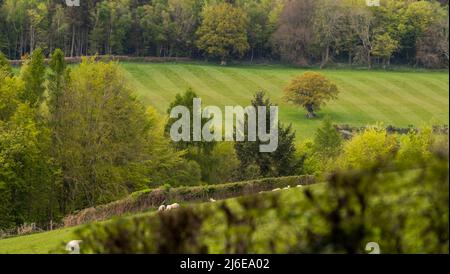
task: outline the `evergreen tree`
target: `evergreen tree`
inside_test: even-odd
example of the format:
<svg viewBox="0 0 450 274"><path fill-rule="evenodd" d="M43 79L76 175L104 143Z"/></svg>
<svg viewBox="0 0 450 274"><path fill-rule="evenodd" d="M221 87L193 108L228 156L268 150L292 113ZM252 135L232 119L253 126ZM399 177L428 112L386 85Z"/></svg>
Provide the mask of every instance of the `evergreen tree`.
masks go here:
<svg viewBox="0 0 450 274"><path fill-rule="evenodd" d="M320 157L325 158L329 158L336 157L340 152L342 148L342 142L343 144L342 138L338 131L333 126L330 118L326 117L321 124L321 126L317 129L314 140L314 150Z"/></svg>
<svg viewBox="0 0 450 274"><path fill-rule="evenodd" d="M53 115L57 112L58 104L64 90L65 79L67 75L66 70L66 65L64 53L61 49L56 49L51 56L51 59L49 64L50 72L48 76L48 85L47 87L50 99L49 104L50 111Z"/></svg>
<svg viewBox="0 0 450 274"><path fill-rule="evenodd" d="M30 59L27 59L21 70L21 77L25 84L25 89L21 99L26 102L33 107L38 105L42 101L45 88L44 84L45 80L45 74L46 70L44 62L44 55L41 48L37 48L32 54Z"/></svg>
<svg viewBox="0 0 450 274"><path fill-rule="evenodd" d="M238 172L243 177L240 179L248 179L248 176L252 177L264 176L262 177L275 176L283 176L295 174L300 163L295 156L295 132L292 131L291 125L286 127L282 123L278 123L278 147L276 151L271 153L264 153L260 152L260 145L263 144L258 137L256 141L248 141L248 118L246 115L245 122L244 142L235 142L235 148L237 156L241 164ZM252 101L252 106L257 109L260 106L265 106L267 111L266 116L266 128L269 128L270 122L270 106L273 106L269 98L266 97L264 92L256 92ZM256 116L258 118L258 112Z"/></svg>
<svg viewBox="0 0 450 274"><path fill-rule="evenodd" d="M174 101L170 105L167 112L169 116L172 109L177 106L183 106L188 108L190 113L190 141L178 141L175 145L178 150L182 150L190 148L195 148L199 154L204 153L209 154L213 149L215 144L214 142L196 141L192 141L194 136L193 121L193 102L194 98L199 98L197 94L190 88L182 94L177 94ZM165 129L166 135L169 136L170 130L173 123L179 119L175 118L170 118L167 123ZM201 129L203 126L209 120L205 118L202 118L201 123Z"/></svg>

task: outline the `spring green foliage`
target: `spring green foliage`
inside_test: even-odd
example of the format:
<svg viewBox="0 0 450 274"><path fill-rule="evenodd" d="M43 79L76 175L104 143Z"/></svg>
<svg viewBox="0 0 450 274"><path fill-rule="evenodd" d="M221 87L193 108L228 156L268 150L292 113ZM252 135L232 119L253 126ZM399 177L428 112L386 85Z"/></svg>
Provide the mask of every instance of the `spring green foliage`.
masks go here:
<svg viewBox="0 0 450 274"><path fill-rule="evenodd" d="M382 58L383 60L384 68L389 63L392 56L397 49L398 49L399 45L398 41L392 39L388 33L384 33L386 34L382 34L375 37L374 44L372 49L372 53L374 56Z"/></svg>
<svg viewBox="0 0 450 274"><path fill-rule="evenodd" d="M189 87L183 94L177 94L167 110L167 114L170 115L172 109L177 106L183 106L189 109L190 117L190 136L189 140L193 140L194 133L193 124L194 113L193 106L193 100L200 97ZM200 153L209 153L213 148L215 144L214 142L202 142L180 141L175 144L177 148L181 150L192 147ZM171 128L174 122L178 120L178 118L169 118L165 129L167 137L168 135L169 137ZM201 129L207 121L208 123L208 119L202 117L201 124Z"/></svg>
<svg viewBox="0 0 450 274"><path fill-rule="evenodd" d="M183 94L177 94L174 101L170 105L166 113L169 115L173 107L182 106L189 108L190 118L190 141L180 141L173 144L178 151L185 151L185 157L189 162L192 171L196 170L196 169L201 171L201 180L205 182L212 182L211 178L215 162L212 161L212 152L216 145L216 142L208 142L204 141L192 142L194 134L193 121L194 117L193 102L194 98L199 98L197 94L189 87ZM170 131L173 124L179 118L169 118L165 127L165 134L170 140ZM208 122L208 118L201 118L201 128Z"/></svg>
<svg viewBox="0 0 450 274"><path fill-rule="evenodd" d="M313 217L308 224L305 241L311 243L307 248L307 252L357 253L363 252L366 243L374 241L380 245L381 253L448 253L448 192L449 188L448 165L448 152L442 148L432 151L428 162L416 161L412 166L402 163L398 165L391 159L396 158L395 152L390 160L374 161L370 167L341 171L334 173L330 176L327 192L317 193L306 192L307 197L314 209L311 213Z"/></svg>
<svg viewBox="0 0 450 274"><path fill-rule="evenodd" d="M59 142L55 144L58 154L58 160L62 168L62 198L67 211L117 199L126 194L128 189L135 189L145 185L145 178L140 170L142 162L146 161L149 142L149 132L152 128L145 109L134 97L117 65L113 63L96 63L89 59L85 59L79 67L71 71L69 84L63 94L62 105L58 107L61 114L59 122L61 126L56 129L57 138Z"/></svg>
<svg viewBox="0 0 450 274"><path fill-rule="evenodd" d="M166 121L162 115L157 112L154 108L151 107L147 109L147 113L150 123L155 127L150 131L148 139L153 143L149 148L148 155L149 159L145 162L145 173L149 181L148 186L157 187L163 184L168 184L172 186L189 185L193 185L198 184L201 180L201 172L200 168L196 162L187 160L185 158L186 150L179 150L173 147L171 140L167 139L165 135L165 131Z"/></svg>
<svg viewBox="0 0 450 274"><path fill-rule="evenodd" d="M47 89L50 97L49 102L49 108L52 115L58 116L58 108L61 104L60 100L63 95L64 90L66 85L69 78L69 70L66 70L66 65L64 57L65 57L64 52L60 49L56 49L51 56L49 65L50 71L48 78L48 84ZM58 117L54 117L54 119L58 119Z"/></svg>
<svg viewBox="0 0 450 274"><path fill-rule="evenodd" d="M20 77L13 76L0 77L0 194L1 198L0 215L0 229L9 227L26 222L34 222L38 224L44 224L48 217L48 212L52 210L52 206L49 202L53 193L51 187L54 169L48 152L51 144L48 129L41 122L34 109L30 106L28 101L23 101L21 96L25 90L25 85Z"/></svg>
<svg viewBox="0 0 450 274"><path fill-rule="evenodd" d="M0 229L9 229L27 223L34 223L41 228L48 228L50 221L56 222L69 212L121 198L131 192L152 186L158 186L168 183L175 186L180 185L198 184L201 179L201 170L197 163L185 159L186 150L176 151L164 134L164 118L152 108L146 109L134 96L119 66L114 63L95 62L91 59L85 59L82 64L72 70L67 68L62 50L55 50L51 57L47 74L41 50L35 50L32 56L21 69L19 76L6 73L0 74L0 189L2 200Z"/></svg>
<svg viewBox="0 0 450 274"><path fill-rule="evenodd" d="M397 63L422 65L435 68L448 68L448 35L441 35L441 31L429 31L440 22L438 29L448 33L448 24L442 24L448 17L448 3L440 3L436 0L422 1L384 0L379 7L367 7L364 0L296 0L292 1L282 0L168 0L143 1L121 0L105 0L81 2L81 9L74 9L59 1L37 0L5 0L0 2L0 49L11 59L19 59L39 47L50 53L56 48L65 49L67 56L81 56L91 54L173 57L186 56L200 59L205 53L208 57L226 60L244 57L251 61L255 59L281 60L296 64L325 66L337 62L346 62L350 65L387 66L388 55ZM439 50L422 43L430 40ZM381 44L388 45L387 50L382 49ZM393 44L398 45L392 52ZM382 65L379 58L385 59Z"/></svg>
<svg viewBox="0 0 450 274"><path fill-rule="evenodd" d="M8 74L3 74L2 75L0 71L0 95L1 93L0 100L0 121L7 121L15 112L17 108L21 101L20 102L19 94L23 93L24 89L24 83L20 78L12 76Z"/></svg>
<svg viewBox="0 0 450 274"><path fill-rule="evenodd" d="M341 166L345 168L361 168L368 167L377 161L389 160L392 154L397 148L396 136L387 134L386 129L375 126L374 127L370 127L360 134L355 136L347 143L343 146L343 152L338 161Z"/></svg>
<svg viewBox="0 0 450 274"><path fill-rule="evenodd" d="M247 30L248 18L246 13L240 8L236 7L229 3L223 3L215 6L207 6L203 12L203 21L197 32L198 38L197 45L200 49L205 51L208 56L221 58L221 61L225 61L234 55L237 56L242 56L248 50L249 46L247 38Z"/></svg>
<svg viewBox="0 0 450 274"><path fill-rule="evenodd" d="M0 73L6 73L10 74L12 73L12 69L10 65L8 60L4 54L0 51Z"/></svg>
<svg viewBox="0 0 450 274"><path fill-rule="evenodd" d="M129 8L130 4L130 0L122 0L118 1L102 1L97 4L95 9L92 12L92 16L95 23L89 38L92 42L91 53L103 52L107 54L111 54L119 52L124 52L127 39L127 34L129 33L132 26L132 16L131 11Z"/></svg>
<svg viewBox="0 0 450 274"><path fill-rule="evenodd" d="M323 121L320 127L317 129L314 140L314 149L319 156L323 159L336 157L341 151L343 142L342 138L338 132L333 126L330 118L326 117Z"/></svg>
<svg viewBox="0 0 450 274"><path fill-rule="evenodd" d="M448 164L448 152L441 147L436 150L430 150L429 162L416 161L413 170L395 164L396 153L393 152L389 161L373 161L371 167L334 171L327 180L328 184L288 192L249 196L230 201L225 201L211 205L191 207L187 206L175 211L119 220L106 224L93 224L75 233L84 241L82 251L86 253L229 253L243 254L252 253L364 253L366 244L375 241L380 245L381 253L448 253L448 193L449 189ZM181 231L186 232L189 237L179 236Z"/></svg>
<svg viewBox="0 0 450 274"><path fill-rule="evenodd" d="M30 58L25 60L25 64L23 66L21 70L21 77L25 85L25 89L22 95L22 100L25 101L33 107L41 103L45 89L44 83L45 79L45 74L46 70L44 62L44 55L42 49L38 48L32 54Z"/></svg>
<svg viewBox="0 0 450 274"><path fill-rule="evenodd" d="M211 153L205 154L194 154L193 159L198 163L201 168L202 172L202 180L210 184L217 184L235 181L236 178L239 178L236 173L240 164L235 151L233 143L225 142L220 142L215 145Z"/></svg>

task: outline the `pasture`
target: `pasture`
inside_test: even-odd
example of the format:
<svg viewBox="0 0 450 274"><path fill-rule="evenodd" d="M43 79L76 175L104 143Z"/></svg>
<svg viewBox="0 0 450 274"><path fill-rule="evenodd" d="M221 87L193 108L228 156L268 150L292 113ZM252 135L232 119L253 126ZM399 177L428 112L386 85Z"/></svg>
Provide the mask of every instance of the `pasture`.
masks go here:
<svg viewBox="0 0 450 274"><path fill-rule="evenodd" d="M362 126L381 122L385 125L392 125L400 127L411 125L419 127L425 124L449 124L449 76L447 72L411 71L322 70L320 71L336 83L341 91L338 100L331 102L319 112L319 119L307 120L304 110L282 101L283 89L292 78L306 71L305 69L275 65L229 66L225 67L198 63L121 63L139 97L146 105L152 105L162 113L166 112L170 102L174 100L176 94L181 93L190 87L203 99L203 106L214 105L221 107L228 105L237 105L248 106L255 91L264 90L270 97L273 102L279 105L280 119L283 123L292 123L299 139L311 137L324 116L329 116L335 123Z"/></svg>

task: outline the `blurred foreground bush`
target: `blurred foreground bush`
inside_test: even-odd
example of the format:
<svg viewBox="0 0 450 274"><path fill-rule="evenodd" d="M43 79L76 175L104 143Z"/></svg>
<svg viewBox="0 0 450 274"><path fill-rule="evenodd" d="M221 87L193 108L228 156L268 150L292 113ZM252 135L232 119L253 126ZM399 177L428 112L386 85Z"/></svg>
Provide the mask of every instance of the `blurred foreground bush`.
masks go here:
<svg viewBox="0 0 450 274"><path fill-rule="evenodd" d="M445 146L431 149L431 155L424 160L420 158L409 168L395 160L379 161L360 169L342 170L335 171L328 179L328 183L311 186L302 191L298 190L275 192L249 196L223 202L184 207L179 210L91 225L78 231L78 235L83 241L82 252L87 253L365 253L365 247L368 242L375 242L379 244L382 253L449 253L449 229L449 196L448 151Z"/></svg>

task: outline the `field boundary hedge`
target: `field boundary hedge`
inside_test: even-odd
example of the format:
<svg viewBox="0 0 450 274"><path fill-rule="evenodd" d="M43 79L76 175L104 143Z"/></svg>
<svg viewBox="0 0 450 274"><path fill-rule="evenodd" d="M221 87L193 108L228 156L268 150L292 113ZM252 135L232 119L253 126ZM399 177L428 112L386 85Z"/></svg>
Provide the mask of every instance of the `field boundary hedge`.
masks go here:
<svg viewBox="0 0 450 274"><path fill-rule="evenodd" d="M193 59L189 57L137 57L118 55L99 55L94 58L99 61L109 61L132 62L157 63L170 62L189 62ZM71 64L77 64L82 62L82 57L65 57L66 63ZM25 61L21 60L10 60L10 64L13 66L20 66ZM50 59L46 59L43 61L47 64L49 63ZM85 57L95 57L93 56L82 56Z"/></svg>
<svg viewBox="0 0 450 274"><path fill-rule="evenodd" d="M211 199L219 200L254 194L264 191L269 191L273 189L299 185L308 185L316 183L315 176L304 175L302 176L295 176L272 178L267 178L255 180L214 185L188 187L168 188L161 188L136 192L123 199L107 204L85 209L76 213L66 216L63 220L64 227L69 227L96 221L101 221L109 219L113 217L133 213L143 212L150 209L155 209L164 203L183 202L205 202Z"/></svg>

